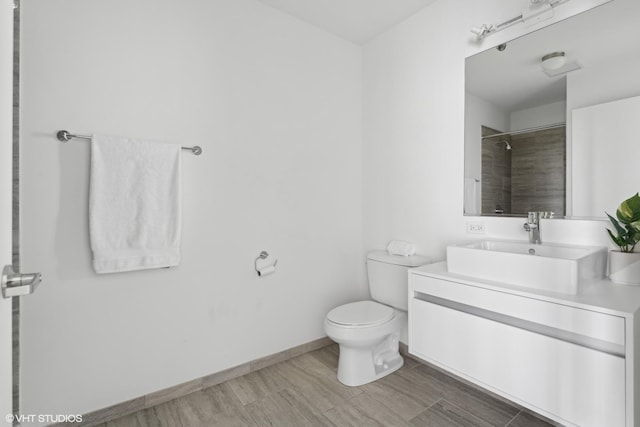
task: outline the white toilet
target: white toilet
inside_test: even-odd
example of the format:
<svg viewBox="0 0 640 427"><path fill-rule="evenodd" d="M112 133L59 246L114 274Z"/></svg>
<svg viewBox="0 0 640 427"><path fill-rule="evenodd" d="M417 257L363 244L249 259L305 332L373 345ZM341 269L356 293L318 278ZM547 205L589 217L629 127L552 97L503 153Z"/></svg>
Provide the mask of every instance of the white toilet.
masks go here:
<svg viewBox="0 0 640 427"><path fill-rule="evenodd" d="M399 353L399 340L402 329L407 322L408 296L408 269L429 263L428 258L419 255L407 256L390 255L385 251L374 251L367 254L367 268L369 284L372 300L361 301L342 305L330 311L325 318L324 327L327 336L339 344L340 351L337 377L340 382L349 386L358 386L374 381L395 371L403 365L403 360Z"/></svg>

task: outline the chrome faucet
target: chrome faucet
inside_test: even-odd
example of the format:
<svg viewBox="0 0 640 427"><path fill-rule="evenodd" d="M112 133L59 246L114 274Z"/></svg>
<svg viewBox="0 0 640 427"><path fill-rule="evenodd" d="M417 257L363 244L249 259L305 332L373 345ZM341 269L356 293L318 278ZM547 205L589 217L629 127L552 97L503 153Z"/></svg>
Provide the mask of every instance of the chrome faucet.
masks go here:
<svg viewBox="0 0 640 427"><path fill-rule="evenodd" d="M541 244L540 231L540 212L528 212L528 217L527 221L524 225L524 229L529 233L529 243L536 244Z"/></svg>

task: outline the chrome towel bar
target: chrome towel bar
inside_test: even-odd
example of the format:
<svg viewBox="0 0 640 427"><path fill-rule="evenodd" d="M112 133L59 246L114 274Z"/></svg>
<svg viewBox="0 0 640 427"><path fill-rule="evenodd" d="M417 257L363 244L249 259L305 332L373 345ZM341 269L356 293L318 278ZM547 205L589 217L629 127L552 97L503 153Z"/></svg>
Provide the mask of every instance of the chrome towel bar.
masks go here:
<svg viewBox="0 0 640 427"><path fill-rule="evenodd" d="M65 130L59 130L56 135L57 139L62 142L67 142L73 138L83 139L87 140L91 140L91 136L84 135L80 135L72 134ZM183 146L182 149L191 151L193 154L198 155L202 154L202 149L200 146L186 147Z"/></svg>

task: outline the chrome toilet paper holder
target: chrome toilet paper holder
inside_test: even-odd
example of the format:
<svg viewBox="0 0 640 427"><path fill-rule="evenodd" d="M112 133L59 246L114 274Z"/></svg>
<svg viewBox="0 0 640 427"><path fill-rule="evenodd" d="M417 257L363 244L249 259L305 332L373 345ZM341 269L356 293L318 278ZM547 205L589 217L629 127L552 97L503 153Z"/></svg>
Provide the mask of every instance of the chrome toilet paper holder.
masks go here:
<svg viewBox="0 0 640 427"><path fill-rule="evenodd" d="M258 261L260 260L264 260L269 257L269 253L266 251L261 251L257 258L255 259L254 263L254 267L256 272L259 276L261 275L261 271L258 267ZM276 259L273 264L274 268L277 264L278 260Z"/></svg>

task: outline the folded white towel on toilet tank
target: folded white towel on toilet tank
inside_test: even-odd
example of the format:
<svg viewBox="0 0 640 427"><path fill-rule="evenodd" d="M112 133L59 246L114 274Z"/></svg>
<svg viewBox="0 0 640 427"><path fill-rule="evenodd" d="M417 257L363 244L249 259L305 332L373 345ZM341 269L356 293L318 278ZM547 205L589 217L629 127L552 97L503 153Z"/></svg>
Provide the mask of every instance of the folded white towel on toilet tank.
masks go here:
<svg viewBox="0 0 640 427"><path fill-rule="evenodd" d="M415 255L416 251L415 245L411 243L403 241L392 241L388 244L387 249L388 253L392 255L411 256Z"/></svg>
<svg viewBox="0 0 640 427"><path fill-rule="evenodd" d="M181 217L181 149L180 145L144 140L94 135L91 144L91 167L89 209L90 237L94 268L97 273L109 273L175 266L180 263Z"/></svg>

